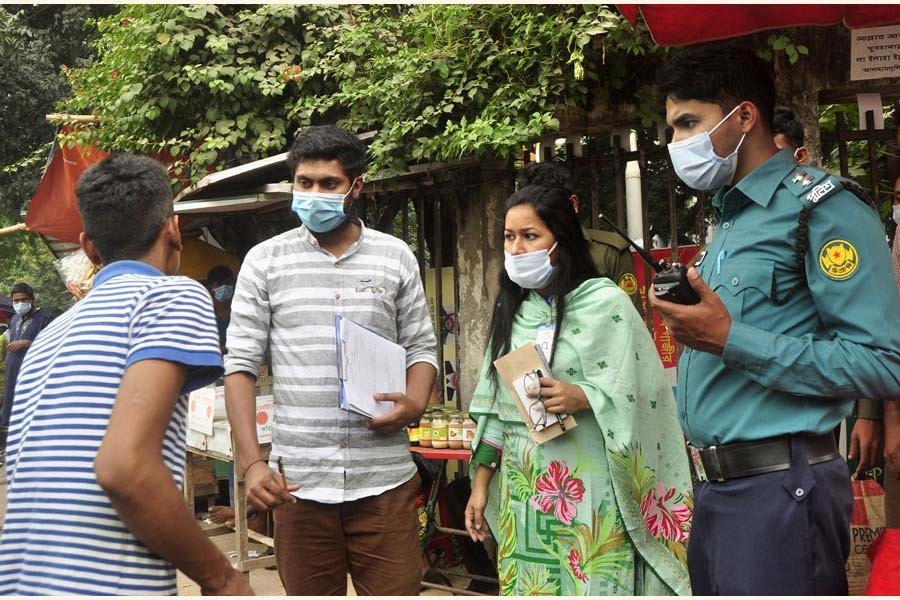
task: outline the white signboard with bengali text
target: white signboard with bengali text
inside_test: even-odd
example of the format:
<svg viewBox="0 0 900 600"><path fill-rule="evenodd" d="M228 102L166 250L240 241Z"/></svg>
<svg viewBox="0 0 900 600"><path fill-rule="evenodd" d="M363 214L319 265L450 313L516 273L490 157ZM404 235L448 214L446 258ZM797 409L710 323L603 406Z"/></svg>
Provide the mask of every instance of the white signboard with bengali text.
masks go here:
<svg viewBox="0 0 900 600"><path fill-rule="evenodd" d="M851 66L850 77L851 81L897 77L900 77L900 24L895 25L851 30Z"/></svg>

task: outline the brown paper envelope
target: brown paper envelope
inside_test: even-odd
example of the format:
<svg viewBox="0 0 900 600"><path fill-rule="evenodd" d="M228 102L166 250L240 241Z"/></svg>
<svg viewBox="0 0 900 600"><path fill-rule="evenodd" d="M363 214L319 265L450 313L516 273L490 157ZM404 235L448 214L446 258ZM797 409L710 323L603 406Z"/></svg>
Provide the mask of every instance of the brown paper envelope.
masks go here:
<svg viewBox="0 0 900 600"><path fill-rule="evenodd" d="M563 421L565 431L557 421L539 431L534 431L534 424L525 405L514 387L514 382L524 377L526 373L539 369L548 377L552 376L550 370L539 353L535 344L529 343L497 359L494 363L501 378L506 385L535 443L539 445L556 438L577 426L575 419L569 414Z"/></svg>

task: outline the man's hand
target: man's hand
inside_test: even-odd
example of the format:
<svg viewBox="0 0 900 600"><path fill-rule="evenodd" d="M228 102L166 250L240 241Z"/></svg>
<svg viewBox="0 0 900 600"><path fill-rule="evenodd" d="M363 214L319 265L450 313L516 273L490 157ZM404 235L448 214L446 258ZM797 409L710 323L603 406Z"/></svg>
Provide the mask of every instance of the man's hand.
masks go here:
<svg viewBox="0 0 900 600"><path fill-rule="evenodd" d="M368 429L385 433L394 433L406 428L420 417L424 411L426 404L411 399L404 393L389 393L387 394L374 394L374 400L382 402L394 402L394 409L389 413L380 417L366 419L366 425Z"/></svg>
<svg viewBox="0 0 900 600"><path fill-rule="evenodd" d="M544 406L547 412L559 414L572 414L580 410L586 410L591 407L583 389L577 385L543 376L540 380L540 395Z"/></svg>
<svg viewBox="0 0 900 600"><path fill-rule="evenodd" d="M688 281L700 298L700 303L695 305L683 305L662 300L656 297L655 293L649 293L650 303L659 314L667 327L678 342L700 351L721 355L726 344L732 320L725 305L714 291L707 286L695 268L688 268Z"/></svg>
<svg viewBox="0 0 900 600"><path fill-rule="evenodd" d="M31 344L31 340L21 340L13 342L8 344L8 351L17 351L27 349Z"/></svg>
<svg viewBox="0 0 900 600"><path fill-rule="evenodd" d="M296 498L289 492L299 490L299 485L292 485L284 486L280 475L276 473L262 460L251 465L245 474L246 494L248 503L258 510L271 510L286 502L296 502Z"/></svg>
<svg viewBox="0 0 900 600"><path fill-rule="evenodd" d="M892 471L894 476L900 479L900 400L884 401L884 421L885 443L884 455L887 468ZM889 472L886 476L891 476Z"/></svg>
<svg viewBox="0 0 900 600"><path fill-rule="evenodd" d="M856 477L874 467L881 447L881 435L882 425L881 421L859 417L856 421L851 433L848 459L858 458L858 463L855 473Z"/></svg>
<svg viewBox="0 0 900 600"><path fill-rule="evenodd" d="M240 571L233 568L226 572L222 584L214 587L201 588L201 594L205 596L250 596L255 595L252 589L244 579Z"/></svg>

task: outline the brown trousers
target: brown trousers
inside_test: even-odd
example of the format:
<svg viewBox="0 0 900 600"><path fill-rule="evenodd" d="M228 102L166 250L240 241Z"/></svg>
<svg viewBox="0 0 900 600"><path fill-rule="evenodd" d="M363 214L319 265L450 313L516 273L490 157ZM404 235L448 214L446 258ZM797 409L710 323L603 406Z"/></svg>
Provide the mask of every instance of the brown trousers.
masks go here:
<svg viewBox="0 0 900 600"><path fill-rule="evenodd" d="M421 549L418 536L418 520L415 497L421 482L417 474L411 480L380 495L349 502L329 504L301 500L296 504L285 504L275 510L275 553L278 570L287 595L347 595L347 573L350 573L357 595L419 595L421 579Z"/></svg>

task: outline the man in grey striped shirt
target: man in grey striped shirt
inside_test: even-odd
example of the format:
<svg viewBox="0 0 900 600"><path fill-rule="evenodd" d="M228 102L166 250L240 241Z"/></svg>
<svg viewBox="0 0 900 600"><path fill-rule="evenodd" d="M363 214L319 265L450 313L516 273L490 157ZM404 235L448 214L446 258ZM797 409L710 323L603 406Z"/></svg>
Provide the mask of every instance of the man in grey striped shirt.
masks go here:
<svg viewBox="0 0 900 600"><path fill-rule="evenodd" d="M304 225L260 244L247 253L238 277L227 336L226 400L239 462L246 478L248 501L259 508L275 508L275 551L279 572L288 595L345 595L348 571L359 595L418 595L421 572L415 494L419 481L408 447L406 426L423 414L436 376L436 340L415 258L405 242L366 227L348 214L350 205L361 194L366 148L355 136L335 126L309 127L298 136L287 158L293 177L293 208ZM401 344L407 351L407 394L377 394L376 399L394 404L391 413L372 420L340 409L335 346L335 317L339 314ZM268 464L262 457L255 430L254 385L267 344L271 354L275 409L271 458ZM288 487L271 467L278 456L283 459Z"/></svg>

